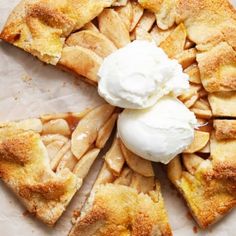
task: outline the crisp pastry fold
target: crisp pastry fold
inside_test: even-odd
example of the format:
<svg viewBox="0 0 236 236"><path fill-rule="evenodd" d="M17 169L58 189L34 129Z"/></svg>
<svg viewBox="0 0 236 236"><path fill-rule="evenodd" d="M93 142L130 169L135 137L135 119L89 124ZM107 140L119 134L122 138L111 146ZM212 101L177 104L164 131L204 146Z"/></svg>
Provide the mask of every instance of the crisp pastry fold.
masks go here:
<svg viewBox="0 0 236 236"><path fill-rule="evenodd" d="M54 225L61 215L81 185L89 170L100 151L108 139L114 126L117 115L115 108L109 105L104 105L82 113L60 114L44 116L38 119L31 119L15 122L4 123L0 124L0 177L6 185L14 191L17 196L24 204L29 212L35 214L40 220L49 225ZM109 128L106 127L109 122Z"/></svg>
<svg viewBox="0 0 236 236"><path fill-rule="evenodd" d="M44 62L52 64L77 76L81 76L91 84L96 85L98 81L98 71L104 58L135 39L153 41L165 51L170 58L178 60L184 70L190 77L190 89L178 97L195 115L199 124L193 143L184 151L181 157L173 160L168 167L169 178L183 195L199 225L204 228L212 224L232 209L235 205L235 165L236 141L235 133L236 101L236 53L236 11L227 0L180 0L176 1L170 0L123 0L119 1L107 0L53 0L23 0L12 12L1 34L0 38L34 55ZM16 193L26 205L29 211L34 212L38 218L51 225L55 223L81 184L100 150L104 146L117 118L117 114L113 107L106 105L92 111L86 115L79 114L51 116L0 125L0 176ZM155 179L151 163L140 158L125 148L117 138L112 147L105 157L105 162L81 217L71 231L70 235L108 235L112 234L123 235L171 235L160 191L159 183ZM88 136L81 135L88 132Z"/></svg>
<svg viewBox="0 0 236 236"><path fill-rule="evenodd" d="M208 100L210 104L212 111L213 115L216 117L231 117L235 118L236 116L236 109L235 105L236 101L236 91L232 91L228 92L222 92L212 93L208 95Z"/></svg>
<svg viewBox="0 0 236 236"><path fill-rule="evenodd" d="M166 212L161 194L160 185L154 174L151 162L144 160L132 153L123 145L119 139L115 139L114 143L105 156L105 162L100 172L90 195L85 205L82 210L81 216L78 218L69 235L71 236L90 235L96 236L115 235L135 235L139 236L158 235L172 235L168 221Z"/></svg>
<svg viewBox="0 0 236 236"><path fill-rule="evenodd" d="M199 156L195 155L196 156L184 156L184 166L181 165L180 157L177 157L171 161L168 167L168 173L169 177L172 182L180 192L186 201L189 208L194 218L198 223L200 227L205 228L214 223L235 207L236 201L235 182L228 180L212 177L213 169L212 164L210 160L205 160Z"/></svg>
<svg viewBox="0 0 236 236"><path fill-rule="evenodd" d="M235 120L214 120L213 123L214 128L208 135L208 139L205 145L205 148L202 148L201 142L194 141L192 146L199 147L194 149L193 152L185 152L181 157L177 157L168 164L168 174L169 178L183 196L187 203L194 218L203 229L214 223L235 207L236 203L236 184L235 179L236 168L235 155L236 151Z"/></svg>
<svg viewBox="0 0 236 236"><path fill-rule="evenodd" d="M234 182L234 187L236 187L236 120L214 120L214 123L215 131L212 133L210 142L211 152L211 157L213 165L214 175L215 176L219 178L224 178L235 181Z"/></svg>
<svg viewBox="0 0 236 236"><path fill-rule="evenodd" d="M78 0L74 1L74 0L63 1L59 0L22 0L10 15L4 28L0 36L0 38L21 48L37 57L44 62L55 65L59 61L65 40L72 32L78 30L102 12L105 7L111 6L114 1L110 0L99 0L95 1L89 0L84 1Z"/></svg>
<svg viewBox="0 0 236 236"><path fill-rule="evenodd" d="M235 163L236 144L235 127L235 91L228 91L209 93L203 88L204 82L201 72L201 65L195 63L184 69L190 75L190 90L178 97L195 115L198 121L199 127L195 131L195 136L193 142L186 148L182 154L171 161L168 165L167 171L169 179L175 186L185 200L194 218L201 228L206 228L215 223L221 218L231 211L236 206L236 183L235 172L236 174ZM218 68L211 67L213 71ZM224 81L227 82L227 77Z"/></svg>
<svg viewBox="0 0 236 236"><path fill-rule="evenodd" d="M225 42L222 42L208 51L197 55L197 60L200 71L201 76L201 80L204 87L209 93L217 92L232 91L236 91L236 52L230 45Z"/></svg>
<svg viewBox="0 0 236 236"><path fill-rule="evenodd" d="M226 42L236 49L236 43L235 39L236 33L236 12L234 8L229 1L225 0L202 0L198 1L192 0L180 0L176 2L176 23L183 22L187 29L188 35L190 39L197 44L197 49L203 51L208 50L221 42Z"/></svg>

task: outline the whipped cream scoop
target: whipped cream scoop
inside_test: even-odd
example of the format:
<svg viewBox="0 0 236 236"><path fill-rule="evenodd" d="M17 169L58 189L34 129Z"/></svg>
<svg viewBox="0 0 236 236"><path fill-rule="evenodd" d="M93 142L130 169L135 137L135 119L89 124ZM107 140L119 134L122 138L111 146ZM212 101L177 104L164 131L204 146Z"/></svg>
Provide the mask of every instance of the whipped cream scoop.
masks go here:
<svg viewBox="0 0 236 236"><path fill-rule="evenodd" d="M134 153L150 161L159 162L166 164L178 154L182 152L185 148L191 144L194 138L194 130L197 126L197 121L194 114L181 102L177 98L169 96L163 96L153 107L141 110L125 109L118 118L118 135L126 146L129 149Z"/></svg>
<svg viewBox="0 0 236 236"><path fill-rule="evenodd" d="M102 64L98 73L99 80L98 89L99 94L109 103L122 108L137 109L141 109L153 106L160 98L167 94L172 94L177 96L189 89L188 75L184 73L180 64L175 60L170 60L162 49L157 47L154 42L136 40L124 47L116 51L104 59Z"/></svg>

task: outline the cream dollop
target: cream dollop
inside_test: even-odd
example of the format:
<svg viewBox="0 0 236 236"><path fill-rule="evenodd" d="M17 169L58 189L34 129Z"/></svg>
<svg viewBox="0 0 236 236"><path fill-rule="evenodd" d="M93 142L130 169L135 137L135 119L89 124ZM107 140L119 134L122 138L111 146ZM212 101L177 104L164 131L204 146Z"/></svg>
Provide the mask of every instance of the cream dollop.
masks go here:
<svg viewBox="0 0 236 236"><path fill-rule="evenodd" d="M159 98L167 94L172 94L177 96L189 89L188 75L183 72L181 65L175 60L170 60L162 49L157 47L154 42L142 41L137 40L118 50L105 58L98 73L99 78L98 91L101 96L109 103L115 106L132 109L141 109L153 106Z"/></svg>
<svg viewBox="0 0 236 236"><path fill-rule="evenodd" d="M118 134L123 142L131 151L145 159L166 164L178 154L182 152L187 146L191 144L194 138L194 128L197 127L197 121L193 112L187 109L185 105L176 98L169 96L163 96L153 107L141 110L125 109L118 118Z"/></svg>

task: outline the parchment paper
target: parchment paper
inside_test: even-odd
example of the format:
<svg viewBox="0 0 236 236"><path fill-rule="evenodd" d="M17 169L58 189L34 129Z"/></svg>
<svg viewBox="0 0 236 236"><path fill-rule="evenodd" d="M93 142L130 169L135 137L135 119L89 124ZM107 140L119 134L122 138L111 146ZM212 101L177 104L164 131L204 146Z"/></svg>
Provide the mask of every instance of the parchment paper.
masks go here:
<svg viewBox="0 0 236 236"><path fill-rule="evenodd" d="M14 120L31 117L36 117L43 114L49 113L75 111L81 111L86 108L95 106L104 102L97 94L96 89L74 78L70 75L51 66L45 65L25 52L0 41L0 121ZM71 218L74 210L82 204L101 165L101 156L95 164L86 180L83 188L78 192L65 213L53 229L49 228L41 223L33 217L25 214L25 209L8 189L0 182L0 235L3 236L63 236L67 234L71 226ZM236 235L236 211L233 211L214 227L206 231L201 231L195 227L196 234L193 229L197 224L189 217L188 210L185 206L183 201L167 180L161 168L158 170L160 177L164 197L170 221L174 235L179 236L203 235L226 236L232 236ZM0 28L1 30L10 12L20 0L0 0Z"/></svg>

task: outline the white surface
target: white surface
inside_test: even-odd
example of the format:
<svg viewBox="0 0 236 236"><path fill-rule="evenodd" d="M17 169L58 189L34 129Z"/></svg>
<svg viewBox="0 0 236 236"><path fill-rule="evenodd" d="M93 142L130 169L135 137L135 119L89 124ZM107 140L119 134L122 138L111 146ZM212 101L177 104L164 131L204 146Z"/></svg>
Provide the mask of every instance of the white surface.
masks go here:
<svg viewBox="0 0 236 236"><path fill-rule="evenodd" d="M194 138L194 128L197 128L197 121L195 115L181 102L176 98L172 96L164 96L153 106L150 108L140 110L126 109L122 112L118 119L118 134L127 148L145 159L156 162L160 162L166 164L170 162L175 156L183 152L192 142Z"/></svg>
<svg viewBox="0 0 236 236"><path fill-rule="evenodd" d="M177 96L189 89L189 76L183 72L182 66L177 62L179 61L169 59L166 53L160 48L156 46L155 42L136 40L106 57L102 64L98 74L100 78L98 88L99 93L108 103L122 108L137 109L141 109L153 106L156 102L159 99L165 95L171 93L176 96Z"/></svg>
<svg viewBox="0 0 236 236"><path fill-rule="evenodd" d="M72 77L49 66L45 66L40 62L22 51L4 43L0 43L0 120L10 120L39 115L39 114L66 111L79 111L86 107L92 106L101 102L94 88L88 86L81 82L74 81ZM1 184L0 195L0 236L16 236L20 235L29 236L63 236L67 234L71 226L70 222L72 211L82 200L78 197L81 193L85 194L85 187L77 194L69 208L60 220L54 229L50 229L45 226L32 217L28 216L22 216L25 210L8 190ZM176 191L171 188L169 183L166 179L162 177L163 192L172 228L175 236L189 236L194 235L231 236L236 235L236 227L235 223L236 215L235 211L230 214L212 229L197 234L193 233L193 228L196 224L186 216L188 211L185 207L182 200L177 195ZM1 29L9 13L19 0L0 0L0 27ZM22 79L31 76L32 80ZM92 171L93 175L97 175L95 171ZM98 170L97 165L94 170ZM158 174L162 174L160 170Z"/></svg>

